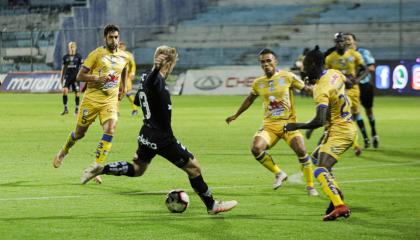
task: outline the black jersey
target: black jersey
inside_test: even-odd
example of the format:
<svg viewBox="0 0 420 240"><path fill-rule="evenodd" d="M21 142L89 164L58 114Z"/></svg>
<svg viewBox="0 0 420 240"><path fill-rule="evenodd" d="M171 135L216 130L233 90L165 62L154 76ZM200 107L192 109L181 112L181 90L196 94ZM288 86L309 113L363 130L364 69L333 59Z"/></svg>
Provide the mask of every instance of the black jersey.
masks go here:
<svg viewBox="0 0 420 240"><path fill-rule="evenodd" d="M164 135L168 136L168 135L172 136L173 134L171 126L171 117L172 107L169 90L166 85L164 77L160 75L158 70L154 70L143 74L141 78L140 86L135 99L135 104L141 107L143 114L143 120L144 126L152 129L157 130Z"/></svg>
<svg viewBox="0 0 420 240"><path fill-rule="evenodd" d="M76 53L75 55L70 55L68 54L64 55L63 60L63 64L66 68L65 72L64 73L64 79L71 81L75 81L77 75L80 67L81 67L82 63L83 63L82 58L80 54Z"/></svg>

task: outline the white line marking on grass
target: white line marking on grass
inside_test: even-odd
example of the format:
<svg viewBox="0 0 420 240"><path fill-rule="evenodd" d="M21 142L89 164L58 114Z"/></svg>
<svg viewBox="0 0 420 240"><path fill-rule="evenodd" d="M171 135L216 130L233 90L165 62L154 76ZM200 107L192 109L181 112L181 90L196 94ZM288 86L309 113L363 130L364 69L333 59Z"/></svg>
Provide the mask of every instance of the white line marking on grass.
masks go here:
<svg viewBox="0 0 420 240"><path fill-rule="evenodd" d="M415 161L417 162L401 163L397 163L379 164L373 165L361 166L357 166L341 167L333 168L334 171L339 170L356 169L372 168L381 167L401 166L411 165L415 165L420 164L420 161Z"/></svg>
<svg viewBox="0 0 420 240"><path fill-rule="evenodd" d="M64 199L79 198L96 196L105 195L110 195L108 194L90 194L92 195L68 196L57 196L35 197L28 197L6 198L0 199L0 201L11 201L32 200L45 200ZM384 182L407 181L413 181L420 180L420 177L416 177L412 178L394 178L372 179L358 179L354 180L340 181L339 184L360 183L367 183ZM266 184L261 184L259 185L247 185L225 186L221 186L211 187L211 189L230 189L251 188L259 188L264 187L271 188L271 186ZM158 193L165 194L171 190L158 190L160 191L140 192L120 193L123 195L143 195L154 194ZM298 173L293 175L298 175Z"/></svg>
<svg viewBox="0 0 420 240"><path fill-rule="evenodd" d="M42 200L59 199L75 198L79 198L88 196L90 195L85 195L87 196L57 196L39 197L24 197L12 198L8 198L0 199L0 201L9 201L14 200L12 201L19 200Z"/></svg>
<svg viewBox="0 0 420 240"><path fill-rule="evenodd" d="M364 179L353 180L341 181L338 183L358 183L375 182L382 182L399 181L407 181L420 180L420 177L416 177L412 178L395 178L377 179Z"/></svg>

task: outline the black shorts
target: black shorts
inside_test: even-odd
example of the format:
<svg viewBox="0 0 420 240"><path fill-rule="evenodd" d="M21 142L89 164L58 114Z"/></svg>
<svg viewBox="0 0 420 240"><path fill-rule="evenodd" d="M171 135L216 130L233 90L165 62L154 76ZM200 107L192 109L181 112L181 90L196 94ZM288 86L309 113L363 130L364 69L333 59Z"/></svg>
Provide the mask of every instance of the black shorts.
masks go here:
<svg viewBox="0 0 420 240"><path fill-rule="evenodd" d="M67 88L70 89L75 92L79 92L80 90L80 83L74 79L70 80L71 79L64 79L64 84L63 88Z"/></svg>
<svg viewBox="0 0 420 240"><path fill-rule="evenodd" d="M139 135L138 140L137 159L140 163L144 162L149 164L156 155L160 155L178 167L183 168L187 164L190 159L194 159L193 154L188 151L173 135L166 136L158 135L159 132L143 127Z"/></svg>
<svg viewBox="0 0 420 240"><path fill-rule="evenodd" d="M363 107L367 109L369 109L373 107L374 92L374 88L372 84L370 83L366 83L362 84L359 84L360 90L360 99Z"/></svg>

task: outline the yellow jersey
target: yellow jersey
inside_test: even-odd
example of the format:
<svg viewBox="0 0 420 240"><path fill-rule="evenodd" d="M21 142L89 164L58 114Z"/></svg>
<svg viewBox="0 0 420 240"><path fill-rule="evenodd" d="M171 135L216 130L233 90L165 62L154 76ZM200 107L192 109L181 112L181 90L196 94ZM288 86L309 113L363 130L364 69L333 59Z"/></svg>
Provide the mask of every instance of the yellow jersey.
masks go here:
<svg viewBox="0 0 420 240"><path fill-rule="evenodd" d="M329 70L324 70L323 74L319 80L316 83L313 89L313 97L318 107L329 107L329 126L344 126L349 127L349 125L353 126L352 119L352 115L350 111L350 103L347 96L345 92L345 84L346 78L341 72L336 70L331 69Z"/></svg>
<svg viewBox="0 0 420 240"><path fill-rule="evenodd" d="M136 72L136 65L133 54L127 51L125 52L129 55L128 70L128 76L134 75L132 76L134 76Z"/></svg>
<svg viewBox="0 0 420 240"><path fill-rule="evenodd" d="M293 73L282 70L280 70L268 79L265 75L256 79L253 83L251 91L253 95L261 96L263 98L264 118L264 122L270 122L278 120L284 120L295 119L294 98L293 89L299 90L303 89L305 85L303 81L298 78Z"/></svg>
<svg viewBox="0 0 420 240"><path fill-rule="evenodd" d="M118 95L123 69L127 67L130 58L126 51L118 50L112 54L106 47L99 47L90 53L83 63L83 68L88 69L90 74L100 76L105 75L109 75L112 80L104 83L94 82L88 82L83 101L89 101L100 104L107 103L118 103Z"/></svg>
<svg viewBox="0 0 420 240"><path fill-rule="evenodd" d="M352 49L348 49L343 55L338 54L337 51L332 52L330 55L328 55L325 61L326 69L335 69L340 71L346 76L356 77L357 71L357 67L360 65L364 65L364 61L363 58L360 53Z"/></svg>

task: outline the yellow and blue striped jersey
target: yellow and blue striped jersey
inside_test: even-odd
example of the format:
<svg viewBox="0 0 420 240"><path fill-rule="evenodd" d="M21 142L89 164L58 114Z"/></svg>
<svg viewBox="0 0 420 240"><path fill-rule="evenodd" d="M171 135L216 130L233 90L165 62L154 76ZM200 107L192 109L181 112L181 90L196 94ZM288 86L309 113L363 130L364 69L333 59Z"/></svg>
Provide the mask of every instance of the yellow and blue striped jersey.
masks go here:
<svg viewBox="0 0 420 240"><path fill-rule="evenodd" d="M324 70L323 74L319 80L316 83L313 89L313 97L318 107L328 107L330 112L329 125L332 126L342 126L352 124L352 116L350 110L350 103L347 96L345 92L345 84L346 78L341 72L336 70L331 69L329 70Z"/></svg>
<svg viewBox="0 0 420 240"><path fill-rule="evenodd" d="M126 52L121 50L117 50L116 52L112 53L105 47L99 47L90 53L84 62L83 65L84 68L89 70L89 73L95 75L99 76L106 75L110 75L113 80L104 83L94 82L88 82L84 97L84 101L88 100L94 102L98 103L111 102L118 102L118 98L119 86L121 81L121 77L123 70L127 65L130 57Z"/></svg>
<svg viewBox="0 0 420 240"><path fill-rule="evenodd" d="M267 122L274 121L279 119L286 120L295 118L294 99L293 89L297 89L300 90L304 88L304 82L298 78L293 73L281 70L276 72L272 77L268 78L264 76L258 78L253 82L251 93L254 95L261 96L263 99L264 117L264 121Z"/></svg>
<svg viewBox="0 0 420 240"><path fill-rule="evenodd" d="M335 69L340 71L346 76L356 77L357 71L357 67L360 65L364 65L364 61L360 53L352 49L348 49L343 55L338 54L337 51L335 51L328 55L325 61L325 65L326 69Z"/></svg>

